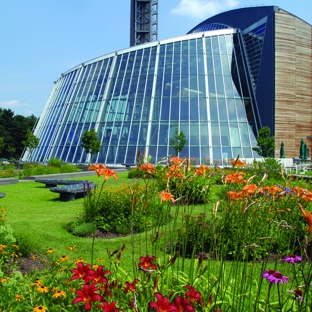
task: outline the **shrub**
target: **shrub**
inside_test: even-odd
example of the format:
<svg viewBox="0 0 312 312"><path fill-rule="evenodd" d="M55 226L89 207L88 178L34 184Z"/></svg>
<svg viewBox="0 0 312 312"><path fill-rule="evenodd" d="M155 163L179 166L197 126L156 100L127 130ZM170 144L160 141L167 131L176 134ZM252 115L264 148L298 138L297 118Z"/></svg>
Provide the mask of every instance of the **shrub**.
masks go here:
<svg viewBox="0 0 312 312"><path fill-rule="evenodd" d="M278 181L283 181L282 169L282 165L280 161L274 158L264 158L264 160L262 161L254 161L251 170L250 168L250 173L251 175L255 175L257 176L256 180L257 182L266 174L268 175L270 179Z"/></svg>
<svg viewBox="0 0 312 312"><path fill-rule="evenodd" d="M64 164L63 160L59 159L55 157L51 157L47 162L47 165L50 166L59 168Z"/></svg>
<svg viewBox="0 0 312 312"><path fill-rule="evenodd" d="M82 171L77 166L70 164L65 163L61 165L60 169L60 173L65 173L78 172Z"/></svg>
<svg viewBox="0 0 312 312"><path fill-rule="evenodd" d="M144 173L139 167L137 168L131 168L128 173L128 176L126 176L130 179L135 179L142 178L144 177Z"/></svg>
<svg viewBox="0 0 312 312"><path fill-rule="evenodd" d="M96 227L106 232L112 232L122 234L133 232L141 232L164 223L165 221L166 215L164 207L156 193L154 188L147 188L143 185L138 183L131 185L124 185L118 188L107 188L99 195L95 192L91 192L84 204L84 219L88 222L95 221Z"/></svg>
<svg viewBox="0 0 312 312"><path fill-rule="evenodd" d="M82 223L76 226L72 229L72 234L78 236L83 236L81 237L88 236L92 235L95 231L94 224L92 223Z"/></svg>

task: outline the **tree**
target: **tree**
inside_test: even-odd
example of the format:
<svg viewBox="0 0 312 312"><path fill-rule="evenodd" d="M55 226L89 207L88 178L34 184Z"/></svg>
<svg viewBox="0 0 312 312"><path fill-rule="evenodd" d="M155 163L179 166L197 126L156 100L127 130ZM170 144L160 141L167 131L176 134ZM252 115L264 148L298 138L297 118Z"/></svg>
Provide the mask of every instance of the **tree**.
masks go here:
<svg viewBox="0 0 312 312"><path fill-rule="evenodd" d="M1 153L1 157L8 158L14 158L19 159L24 149L24 145L21 143L28 138L26 138L27 130L31 130L34 128L37 118L33 115L26 117L19 115L14 115L14 112L9 109L4 109L0 108L0 134L3 139L6 148L3 149Z"/></svg>
<svg viewBox="0 0 312 312"><path fill-rule="evenodd" d="M39 138L34 135L30 129L27 129L26 138L22 143L29 152L30 156L29 157L30 159L33 152L33 151L39 144Z"/></svg>
<svg viewBox="0 0 312 312"><path fill-rule="evenodd" d="M82 144L81 145L85 150L88 155L90 152L91 157L90 157L92 162L92 155L97 153L99 152L101 147L101 143L98 139L97 133L94 128L89 131L85 131L82 136L81 139Z"/></svg>
<svg viewBox="0 0 312 312"><path fill-rule="evenodd" d="M4 149L5 145L4 138L2 137L0 137L0 157L1 155L1 154Z"/></svg>
<svg viewBox="0 0 312 312"><path fill-rule="evenodd" d="M258 147L253 148L253 150L257 152L260 156L267 158L265 157L274 157L275 147L275 138L274 136L270 136L270 128L266 126L259 130L259 134L257 138L256 137Z"/></svg>
<svg viewBox="0 0 312 312"><path fill-rule="evenodd" d="M175 150L176 154L176 155L183 150L186 144L186 138L184 132L181 130L179 133L178 125L175 125L175 131L173 135L173 137L170 141L170 146Z"/></svg>

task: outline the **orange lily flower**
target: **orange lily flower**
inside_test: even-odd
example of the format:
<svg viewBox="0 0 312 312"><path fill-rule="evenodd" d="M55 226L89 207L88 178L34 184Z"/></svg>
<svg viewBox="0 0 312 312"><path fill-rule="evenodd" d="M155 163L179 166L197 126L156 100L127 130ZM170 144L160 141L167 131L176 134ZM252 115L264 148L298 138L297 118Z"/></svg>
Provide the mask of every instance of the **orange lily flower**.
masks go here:
<svg viewBox="0 0 312 312"><path fill-rule="evenodd" d="M118 177L114 170L109 169L105 168L106 169L102 169L98 171L98 176L103 175L104 175L105 182L106 181L107 181L111 175L112 176L116 179L114 180L118 180Z"/></svg>
<svg viewBox="0 0 312 312"><path fill-rule="evenodd" d="M241 192L230 191L226 193L227 197L231 200L236 200L241 199L243 194L241 193L243 192Z"/></svg>
<svg viewBox="0 0 312 312"><path fill-rule="evenodd" d="M164 178L173 178L171 177L183 178L185 174L181 173L181 167L177 165L173 165L169 167L170 172L164 175Z"/></svg>
<svg viewBox="0 0 312 312"><path fill-rule="evenodd" d="M251 185L245 185L242 189L242 193L243 191L244 196L247 196L255 194L255 193L258 188L258 186L254 184L249 184Z"/></svg>
<svg viewBox="0 0 312 312"><path fill-rule="evenodd" d="M282 189L280 187L276 186L272 186L274 185L271 186L267 186L262 189L265 191L266 191L274 196L277 192L282 192Z"/></svg>
<svg viewBox="0 0 312 312"><path fill-rule="evenodd" d="M296 187L293 187L292 191L299 196L300 196L306 192L307 190L303 188L295 186Z"/></svg>
<svg viewBox="0 0 312 312"><path fill-rule="evenodd" d="M88 171L94 170L97 173L98 177L100 176L99 171L103 169L106 169L106 165L102 164L93 164L88 167Z"/></svg>
<svg viewBox="0 0 312 312"><path fill-rule="evenodd" d="M171 200L173 204L174 202L174 197L171 193L164 191L158 195L161 197L162 202L165 202Z"/></svg>
<svg viewBox="0 0 312 312"><path fill-rule="evenodd" d="M232 162L232 166L234 169L235 166L240 167L242 167L246 165L245 162L241 161L238 157L236 160Z"/></svg>
<svg viewBox="0 0 312 312"><path fill-rule="evenodd" d="M300 203L298 205L300 210L302 214L306 219L309 225L308 224L308 229L307 229L310 233L309 237L311 238L312 236L312 214L308 211L304 209Z"/></svg>
<svg viewBox="0 0 312 312"><path fill-rule="evenodd" d="M206 175L206 171L208 171L211 169L207 166L202 164L203 165L201 165L195 169L195 173L200 176L204 176Z"/></svg>
<svg viewBox="0 0 312 312"><path fill-rule="evenodd" d="M242 172L237 172L239 173L234 173L230 174L225 177L225 182L228 183L236 183L238 184L246 182L247 181L243 179L243 176L246 175Z"/></svg>
<svg viewBox="0 0 312 312"><path fill-rule="evenodd" d="M146 163L148 164L143 164L141 165L141 169L147 173L152 174L156 173L157 171L157 169L150 163Z"/></svg>
<svg viewBox="0 0 312 312"><path fill-rule="evenodd" d="M302 196L302 197L306 202L311 201L312 201L312 192L307 190Z"/></svg>
<svg viewBox="0 0 312 312"><path fill-rule="evenodd" d="M179 165L183 162L182 161L179 157L171 157L170 162L174 163L174 165Z"/></svg>

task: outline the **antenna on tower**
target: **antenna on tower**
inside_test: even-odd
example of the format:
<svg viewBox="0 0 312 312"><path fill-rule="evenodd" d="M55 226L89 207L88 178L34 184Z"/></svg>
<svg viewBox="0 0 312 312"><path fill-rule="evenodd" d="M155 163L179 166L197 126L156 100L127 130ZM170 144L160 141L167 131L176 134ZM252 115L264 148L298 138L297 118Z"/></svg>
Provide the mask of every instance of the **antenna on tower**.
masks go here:
<svg viewBox="0 0 312 312"><path fill-rule="evenodd" d="M158 0L131 0L131 5L130 28L130 46L133 46L148 42L157 41L158 39Z"/></svg>

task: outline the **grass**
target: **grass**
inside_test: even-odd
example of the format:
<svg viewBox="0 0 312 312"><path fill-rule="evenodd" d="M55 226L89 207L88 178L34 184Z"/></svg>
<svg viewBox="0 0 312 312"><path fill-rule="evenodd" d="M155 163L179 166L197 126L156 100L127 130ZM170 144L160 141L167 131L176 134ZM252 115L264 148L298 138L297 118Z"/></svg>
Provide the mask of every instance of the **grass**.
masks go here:
<svg viewBox="0 0 312 312"><path fill-rule="evenodd" d="M84 198L63 202L59 200L59 194L51 192L42 184L31 181L22 181L16 184L5 185L0 188L1 192L5 192L6 196L0 200L0 206L6 209L8 221L13 229L15 237L18 239L18 243L22 249L31 250L32 253L43 254L50 248L56 249L56 256L60 257L66 253L69 246L76 246L75 250L70 253L72 260L82 258L89 262L91 258L91 252L92 238L88 237L77 237L68 232L68 225L73 222L76 222L82 213ZM149 233L142 233L131 236L131 235L113 238L95 239L94 259L100 258L101 259L105 258L107 254L119 248L125 243L128 248L126 246L124 261L127 268L133 265L132 259L139 259L140 256L147 253L147 249L150 243ZM118 181L111 177L105 184L106 187L117 187L123 184L131 184L132 180L127 178L128 172L118 172ZM188 213L197 214L208 210L207 205L197 205L188 207ZM103 183L103 178L98 178L96 174L93 176L74 178L83 180L87 179L99 184ZM220 186L216 186L214 190L218 190Z"/></svg>
<svg viewBox="0 0 312 312"><path fill-rule="evenodd" d="M76 245L75 251L70 256L74 259L81 257L90 262L91 244L92 238L76 237L69 233L67 229L70 222L75 222L81 214L84 199L77 199L73 201L63 202L59 200L59 194L51 192L42 184L37 183L33 181L27 181L14 184L2 186L0 191L6 193L5 197L0 200L1 207L5 208L8 220L20 244L28 245L34 253L45 253L48 249L52 248L56 249L56 254L60 256L67 252L66 247ZM107 249L112 251L120 247L123 243L130 244L131 240L131 236L108 239L96 239L95 246L95 258L103 258ZM113 187L126 183L131 183L131 180L127 179L127 172L118 173L119 179L117 182L112 178L107 182L107 186ZM138 254L142 252L141 247L141 235L136 235L135 240L135 244ZM97 176L87 177L88 180L92 180L96 183L101 182ZM85 177L74 179L86 179Z"/></svg>

